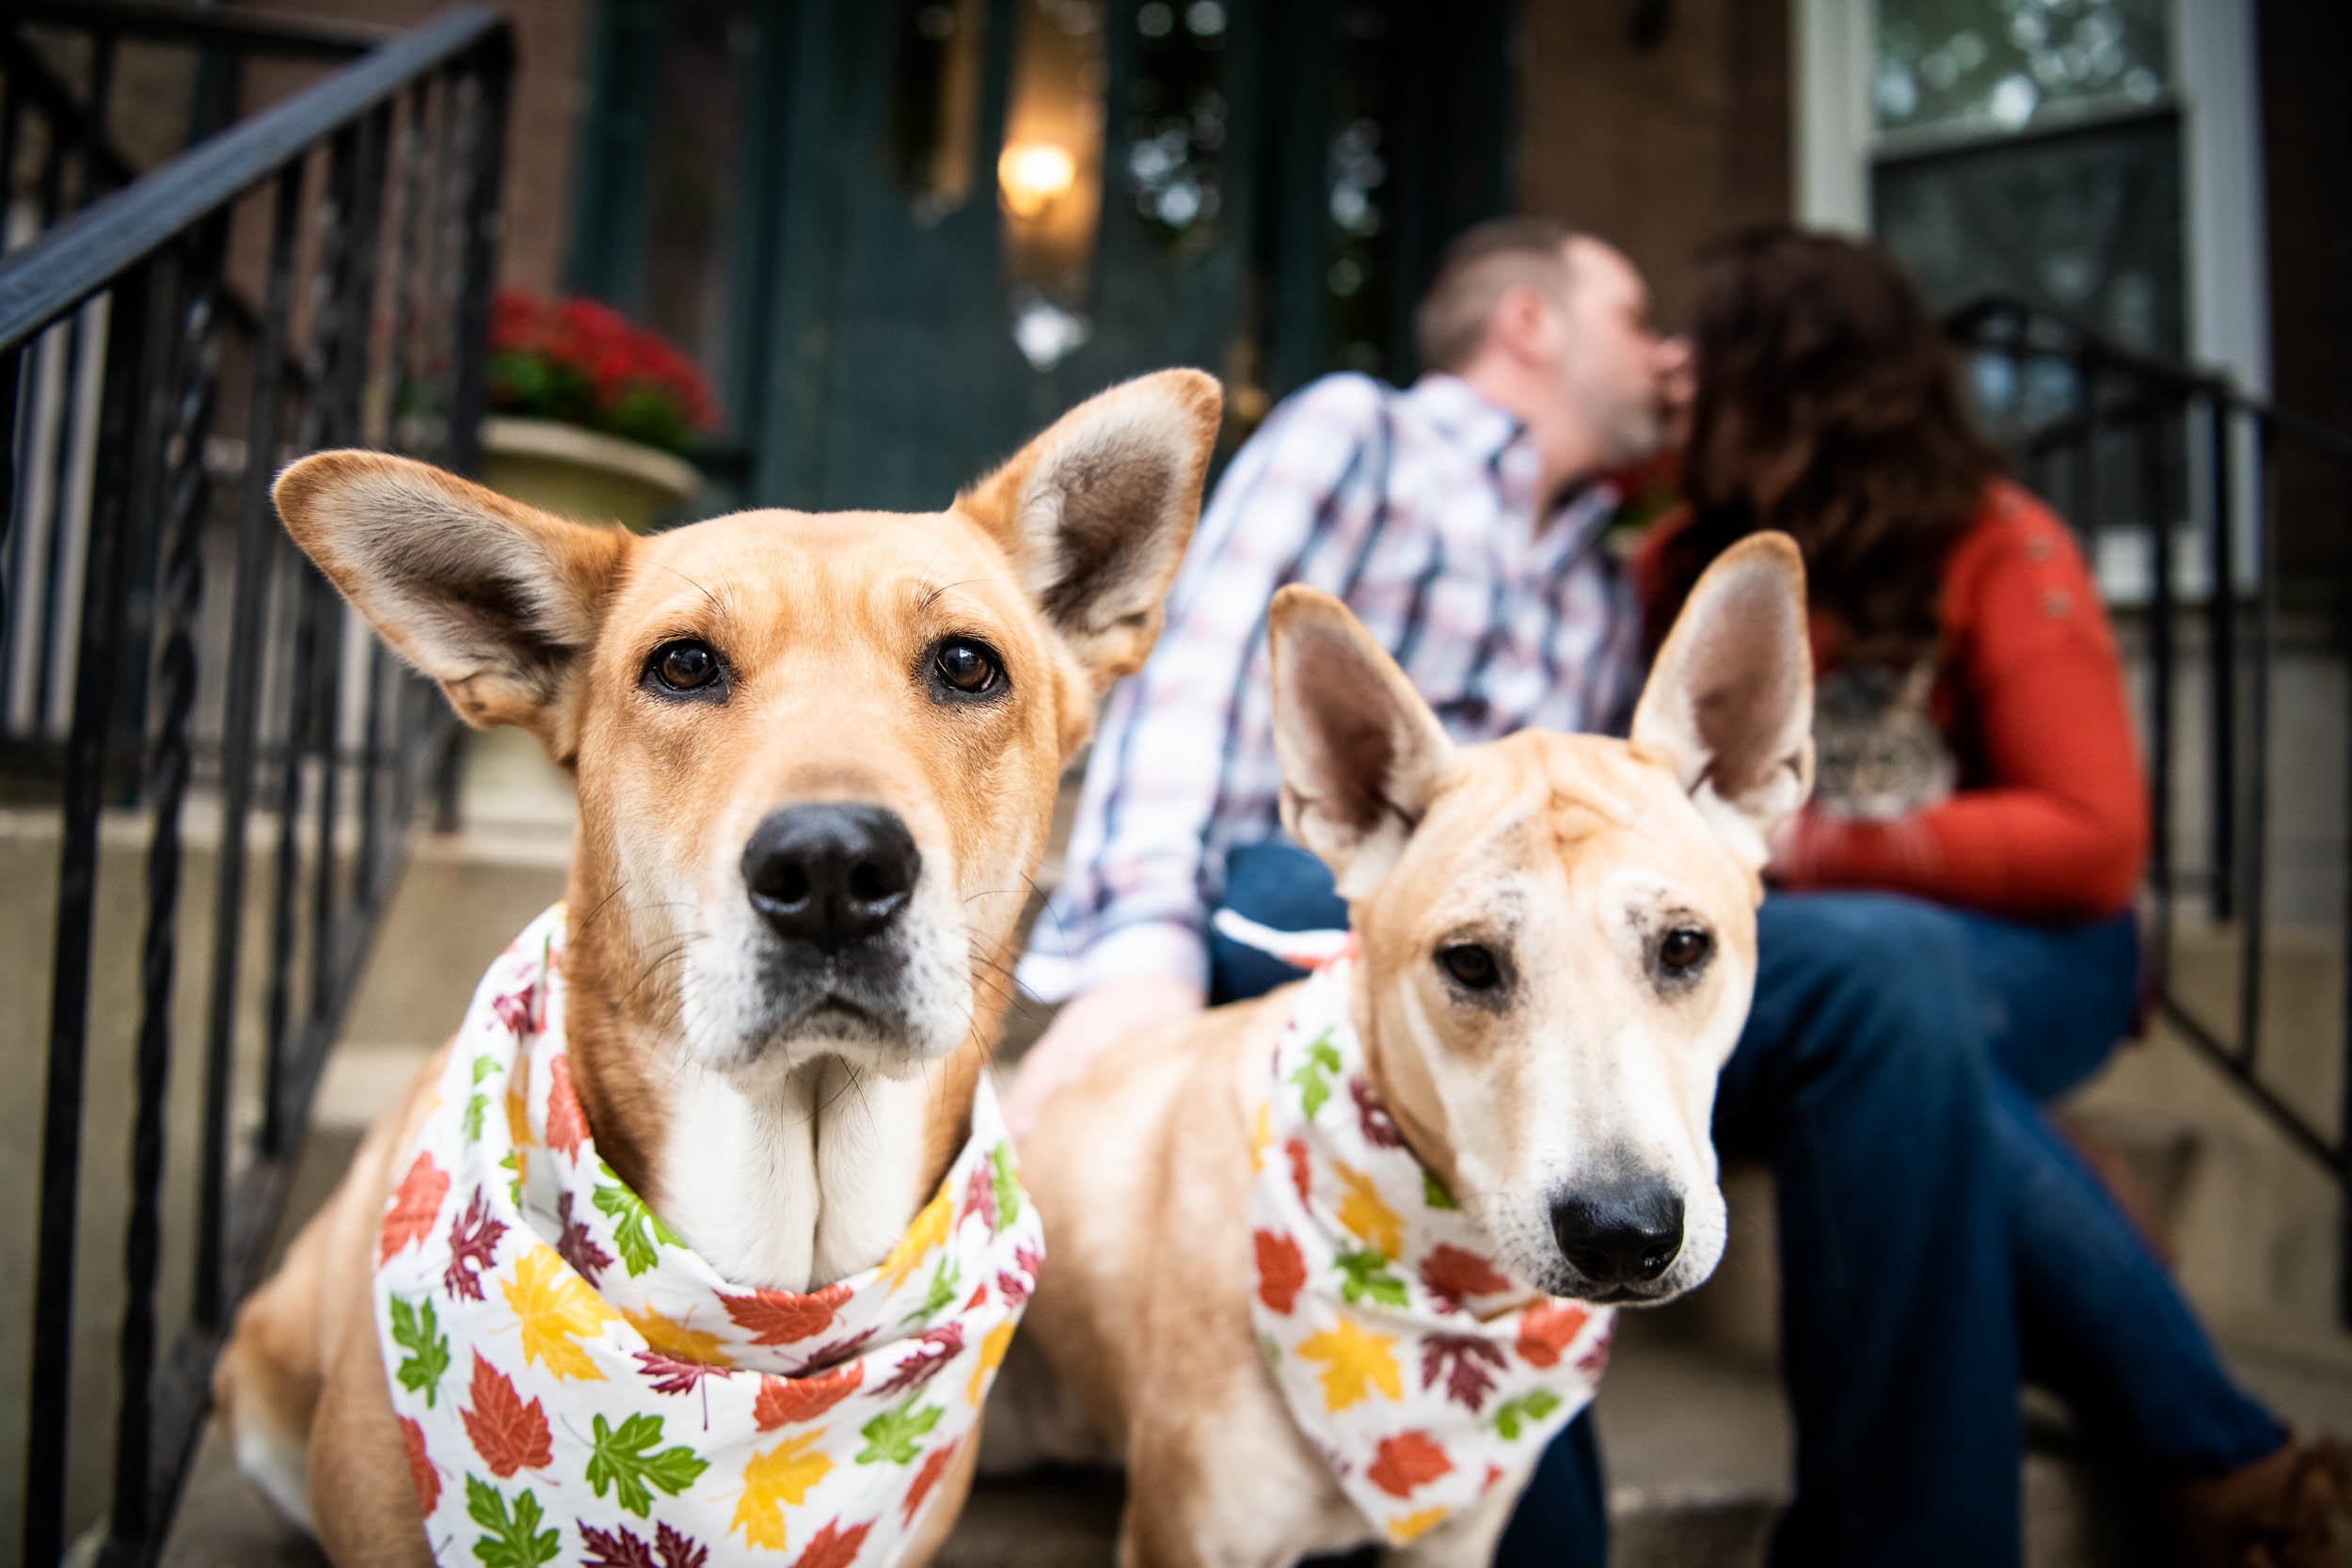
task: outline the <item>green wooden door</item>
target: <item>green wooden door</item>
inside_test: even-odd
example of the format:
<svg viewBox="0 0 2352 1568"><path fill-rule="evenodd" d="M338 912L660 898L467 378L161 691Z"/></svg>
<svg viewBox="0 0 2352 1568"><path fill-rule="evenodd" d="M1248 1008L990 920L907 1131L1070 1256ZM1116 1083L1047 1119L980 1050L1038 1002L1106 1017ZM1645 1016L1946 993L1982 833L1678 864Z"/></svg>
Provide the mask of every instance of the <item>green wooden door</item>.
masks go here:
<svg viewBox="0 0 2352 1568"><path fill-rule="evenodd" d="M1434 8L1406 0L775 0L673 6L606 0L573 257L574 283L667 325L698 294L697 348L726 391L742 499L802 506L933 507L1073 402L1116 380L1168 364L1198 364L1228 380L1238 435L1281 392L1330 368L1406 374L1408 307L1443 239L1465 223L1502 209L1508 148L1509 6L1502 0ZM708 148L661 128L717 113L738 125L742 145L706 246L724 279L691 288L693 210L665 225L663 204L714 177ZM682 70L677 56L717 40L722 58Z"/></svg>

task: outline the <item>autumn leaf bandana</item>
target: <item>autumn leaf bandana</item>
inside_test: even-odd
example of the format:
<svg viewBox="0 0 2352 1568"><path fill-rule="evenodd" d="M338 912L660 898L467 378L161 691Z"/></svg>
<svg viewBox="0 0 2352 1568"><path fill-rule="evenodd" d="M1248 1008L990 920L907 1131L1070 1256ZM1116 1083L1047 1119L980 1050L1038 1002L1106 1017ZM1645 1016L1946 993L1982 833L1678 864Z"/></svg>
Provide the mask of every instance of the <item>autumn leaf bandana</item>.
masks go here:
<svg viewBox="0 0 2352 1568"><path fill-rule="evenodd" d="M1269 1094L1257 1112L1250 1205L1256 1271L1252 1313L1262 1345L1293 1418L1324 1457L1344 1494L1391 1543L1409 1542L1497 1485L1522 1486L1548 1440L1590 1402L1607 1357L1612 1311L1543 1295L1502 1273L1485 1235L1406 1146L1373 1089L1346 1003L1353 957L1344 952L1301 986L1295 1014L1276 1045Z"/></svg>
<svg viewBox="0 0 2352 1568"><path fill-rule="evenodd" d="M434 1107L381 1226L374 1293L379 1341L430 1543L437 1561L513 1568L581 1561L625 1568L688 1568L771 1558L785 1568L836 1568L898 1560L941 1474L976 1433L978 1413L1041 1265L1042 1236L986 1078L976 1092L971 1138L896 1249L877 1269L805 1295L736 1287L684 1245L598 1158L572 1084L563 1028L563 907L542 914L489 969L461 1026Z"/></svg>

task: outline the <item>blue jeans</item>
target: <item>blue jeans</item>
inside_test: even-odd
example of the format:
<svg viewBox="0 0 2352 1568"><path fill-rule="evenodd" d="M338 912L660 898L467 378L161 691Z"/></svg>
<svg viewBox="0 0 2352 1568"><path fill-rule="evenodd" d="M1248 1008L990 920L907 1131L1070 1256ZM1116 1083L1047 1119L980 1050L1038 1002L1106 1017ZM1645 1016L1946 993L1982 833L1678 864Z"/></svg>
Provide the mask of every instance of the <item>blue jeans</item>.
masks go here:
<svg viewBox="0 0 2352 1568"><path fill-rule="evenodd" d="M2168 1278L2100 1184L2057 1136L2034 1101L2077 1085L2102 1062L2129 1019L2138 955L2129 917L2067 930L2033 928L1888 895L1773 895L1758 914L1759 974L1750 1021L1719 1085L1715 1140L1726 1156L1764 1158L1774 1170L1782 1252L1784 1364L1797 1435L1795 1497L1773 1539L1775 1564L2012 1565L2021 1560L2019 1377L2029 1374L2071 1401L2084 1422L2157 1473L2178 1477L2226 1470L2269 1452L2285 1435L2274 1418L2236 1389ZM1587 1433L1549 1451L1498 1556L1503 1563L1606 1563L1598 1456ZM1270 926L1304 928L1345 921L1322 865L1287 845L1239 851L1228 865L1227 904ZM1212 936L1213 994L1225 1001L1266 989L1259 956Z"/></svg>

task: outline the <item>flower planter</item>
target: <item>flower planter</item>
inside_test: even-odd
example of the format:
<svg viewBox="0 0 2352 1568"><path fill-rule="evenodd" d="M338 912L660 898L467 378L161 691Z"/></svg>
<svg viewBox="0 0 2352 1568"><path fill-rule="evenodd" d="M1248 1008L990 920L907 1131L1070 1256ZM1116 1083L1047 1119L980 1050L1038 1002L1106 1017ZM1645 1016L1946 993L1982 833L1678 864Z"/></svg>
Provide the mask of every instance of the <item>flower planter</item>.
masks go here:
<svg viewBox="0 0 2352 1568"><path fill-rule="evenodd" d="M523 502L583 522L613 522L640 531L660 516L691 499L700 488L701 476L689 463L655 448L553 420L493 415L482 419L482 482L490 488Z"/></svg>

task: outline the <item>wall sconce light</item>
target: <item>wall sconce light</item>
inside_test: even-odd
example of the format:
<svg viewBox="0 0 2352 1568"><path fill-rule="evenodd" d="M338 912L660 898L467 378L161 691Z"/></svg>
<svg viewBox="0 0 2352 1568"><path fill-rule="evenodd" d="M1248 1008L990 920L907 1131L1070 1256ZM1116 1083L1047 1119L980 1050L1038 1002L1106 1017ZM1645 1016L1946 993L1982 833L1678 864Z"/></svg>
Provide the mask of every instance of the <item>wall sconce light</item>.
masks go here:
<svg viewBox="0 0 2352 1568"><path fill-rule="evenodd" d="M1074 161L1069 150L1048 142L1007 144L1000 156L998 171L1003 205L1013 216L1024 219L1037 219L1073 185L1076 171Z"/></svg>

